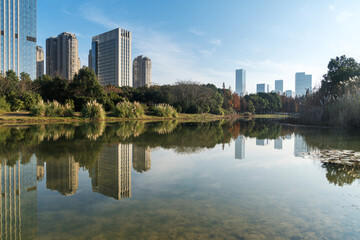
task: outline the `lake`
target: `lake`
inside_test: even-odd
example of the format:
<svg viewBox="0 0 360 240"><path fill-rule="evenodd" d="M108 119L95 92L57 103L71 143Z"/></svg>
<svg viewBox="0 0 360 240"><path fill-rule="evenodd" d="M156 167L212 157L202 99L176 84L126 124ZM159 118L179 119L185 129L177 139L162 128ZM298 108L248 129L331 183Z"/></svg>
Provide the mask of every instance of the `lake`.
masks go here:
<svg viewBox="0 0 360 240"><path fill-rule="evenodd" d="M174 121L153 123L135 122L48 125L0 127L1 232L0 239L360 239L360 166L352 161L348 164L327 162L324 151L333 155L342 150L350 150L355 158L360 151L359 132L336 131L324 128L313 128L285 125L260 120L248 121L197 123L181 123Z"/></svg>

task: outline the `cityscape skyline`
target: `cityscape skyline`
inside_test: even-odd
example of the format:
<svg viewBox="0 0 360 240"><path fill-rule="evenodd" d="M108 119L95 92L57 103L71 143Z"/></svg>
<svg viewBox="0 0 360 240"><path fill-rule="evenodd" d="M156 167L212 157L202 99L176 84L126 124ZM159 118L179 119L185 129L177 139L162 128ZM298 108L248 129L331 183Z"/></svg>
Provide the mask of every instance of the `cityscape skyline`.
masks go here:
<svg viewBox="0 0 360 240"><path fill-rule="evenodd" d="M44 46L44 38L65 31L73 32L79 37L79 54L85 66L92 36L119 26L133 32L133 56L144 55L149 56L153 62L153 81L158 84L167 84L186 79L206 83L213 83L220 88L223 82L234 89L233 73L234 69L243 68L247 69L247 79L253 79L255 85L247 87L248 92L255 92L256 84L268 79L268 84L275 79L284 79L284 89L295 89L293 74L299 71L312 72L314 86L318 85L330 59L336 56L345 54L357 58L359 57L358 39L360 34L356 31L359 27L353 24L348 27L343 27L359 18L355 11L360 8L360 4L355 1L349 1L340 5L333 2L321 1L314 3L307 1L301 3L277 1L270 3L259 4L242 2L218 4L210 0L206 7L206 12L213 13L218 10L219 14L206 14L200 3L196 3L190 9L188 0L171 8L169 3L157 2L152 3L124 1L120 2L115 1L103 3L92 1L49 1L38 0L38 45ZM164 9L158 16L150 16L145 10ZM238 9L249 9L245 15L233 14ZM180 18L177 11L190 13L187 19ZM260 14L260 18L250 18L255 10ZM45 11L45 9L58 9L53 11ZM118 13L117 9L122 9L122 14ZM276 18L268 18L270 13ZM327 39L325 45L321 39Z"/></svg>

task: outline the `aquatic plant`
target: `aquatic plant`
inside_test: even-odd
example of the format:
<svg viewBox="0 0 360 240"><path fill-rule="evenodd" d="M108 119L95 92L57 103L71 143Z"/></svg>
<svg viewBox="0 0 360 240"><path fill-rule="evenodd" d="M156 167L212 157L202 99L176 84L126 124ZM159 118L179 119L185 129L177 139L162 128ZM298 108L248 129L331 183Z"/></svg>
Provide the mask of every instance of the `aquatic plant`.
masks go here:
<svg viewBox="0 0 360 240"><path fill-rule="evenodd" d="M150 113L153 115L161 117L168 117L166 118L175 117L173 118L177 117L178 114L175 108L170 105L166 104L157 104L150 108Z"/></svg>
<svg viewBox="0 0 360 240"><path fill-rule="evenodd" d="M120 102L114 107L113 112L113 116L117 117L126 118L135 118L140 117L144 115L144 106L137 102L131 103L133 102L123 101L125 102Z"/></svg>
<svg viewBox="0 0 360 240"><path fill-rule="evenodd" d="M105 111L102 105L95 100L93 101L87 102L85 106L83 107L82 112L81 111L83 117L88 118L92 120L101 120L105 119L106 115Z"/></svg>

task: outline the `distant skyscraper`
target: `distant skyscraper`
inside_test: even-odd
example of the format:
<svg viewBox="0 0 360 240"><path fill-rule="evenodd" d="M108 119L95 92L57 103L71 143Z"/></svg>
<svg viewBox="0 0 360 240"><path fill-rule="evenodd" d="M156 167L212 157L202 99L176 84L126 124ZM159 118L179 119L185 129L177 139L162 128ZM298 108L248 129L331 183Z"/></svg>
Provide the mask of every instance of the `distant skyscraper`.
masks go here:
<svg viewBox="0 0 360 240"><path fill-rule="evenodd" d="M267 139L256 139L256 145L260 146L264 146L269 144L269 140Z"/></svg>
<svg viewBox="0 0 360 240"><path fill-rule="evenodd" d="M307 90L310 92L308 93L312 93L312 75L306 75L305 72L295 73L295 92L297 97L303 96L306 95Z"/></svg>
<svg viewBox="0 0 360 240"><path fill-rule="evenodd" d="M285 93L286 96L289 97L293 97L293 91L291 90L286 90Z"/></svg>
<svg viewBox="0 0 360 240"><path fill-rule="evenodd" d="M275 80L275 92L281 95L283 94L283 80Z"/></svg>
<svg viewBox="0 0 360 240"><path fill-rule="evenodd" d="M270 85L266 84L257 84L257 91L255 92L260 93L269 93L270 91Z"/></svg>
<svg viewBox="0 0 360 240"><path fill-rule="evenodd" d="M123 29L118 28L113 30L99 35L92 38L91 59L91 68L93 69L97 76L101 85L105 86L110 85L122 87L123 86L128 86L132 87L131 54L131 32Z"/></svg>
<svg viewBox="0 0 360 240"><path fill-rule="evenodd" d="M37 163L35 158L31 158L30 162L24 163L19 159L15 164L7 164L6 160L0 162L0 194L1 192L0 201L0 239L38 239L37 208Z"/></svg>
<svg viewBox="0 0 360 240"><path fill-rule="evenodd" d="M304 153L308 153L309 152L309 148L302 136L298 134L295 135L294 146L294 153L295 157L302 157Z"/></svg>
<svg viewBox="0 0 360 240"><path fill-rule="evenodd" d="M0 54L0 69L2 73L4 73L9 70L14 70L18 76L22 72L28 73L32 79L36 79L36 29L37 19L36 0L5 0L1 2L0 7L1 21L0 19L1 30L0 45L1 43Z"/></svg>
<svg viewBox="0 0 360 240"><path fill-rule="evenodd" d="M237 71L236 69L236 93L240 96L244 96L246 93L246 70L242 69L238 69Z"/></svg>
<svg viewBox="0 0 360 240"><path fill-rule="evenodd" d="M119 144L112 146L105 146L94 166L89 172L92 182L93 191L113 198L118 200L131 197L131 172L132 150L132 144Z"/></svg>
<svg viewBox="0 0 360 240"><path fill-rule="evenodd" d="M283 145L283 140L280 136L279 138L275 139L274 144L274 148L280 150L284 147L282 147Z"/></svg>
<svg viewBox="0 0 360 240"><path fill-rule="evenodd" d="M41 78L44 74L44 51L42 47L40 46L36 46L36 77L37 79Z"/></svg>
<svg viewBox="0 0 360 240"><path fill-rule="evenodd" d="M151 85L151 59L147 57L139 56L133 60L133 87L136 88L146 86L150 87Z"/></svg>
<svg viewBox="0 0 360 240"><path fill-rule="evenodd" d="M241 135L241 136L238 137L235 141L235 159L240 159L238 160L245 159L245 141L246 141L245 137Z"/></svg>
<svg viewBox="0 0 360 240"><path fill-rule="evenodd" d="M47 162L46 167L46 186L48 189L57 191L63 195L67 195L67 196L75 194L78 188L78 183L79 163L74 161L74 159L71 155L67 157L63 158L52 161Z"/></svg>
<svg viewBox="0 0 360 240"><path fill-rule="evenodd" d="M75 74L77 74L81 67L80 60L78 56L78 41L75 35L70 33L65 32L55 37L51 37L46 40L46 71L47 75L54 77L59 76L63 78L68 80L72 80Z"/></svg>
<svg viewBox="0 0 360 240"><path fill-rule="evenodd" d="M133 159L132 161L133 169L140 173L149 171L151 167L151 148L149 147L133 145Z"/></svg>

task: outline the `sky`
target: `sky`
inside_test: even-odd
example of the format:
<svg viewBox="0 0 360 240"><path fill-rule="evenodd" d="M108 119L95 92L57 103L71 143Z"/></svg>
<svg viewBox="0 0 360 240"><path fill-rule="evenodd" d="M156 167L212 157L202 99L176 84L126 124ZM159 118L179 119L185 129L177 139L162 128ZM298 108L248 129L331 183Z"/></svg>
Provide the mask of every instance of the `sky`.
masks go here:
<svg viewBox="0 0 360 240"><path fill-rule="evenodd" d="M223 83L235 90L235 70L243 68L247 71L247 89L249 93L256 91L256 84L261 83L271 84L272 90L275 85L274 80L284 79L284 90L295 90L295 72L305 72L313 75L313 87L319 86L322 76L326 73L329 60L337 56L346 55L360 61L360 0L267 0L254 0L250 1L240 0L151 0L37 0L38 13L37 32L38 45L45 47L46 38L57 35L62 32L70 32L76 34L79 42L79 53L82 65L86 65L92 37L118 27L123 28L132 32L132 59L141 54L150 57L152 61L152 82L156 84L173 84L179 81L191 81L214 84L221 88Z"/></svg>

